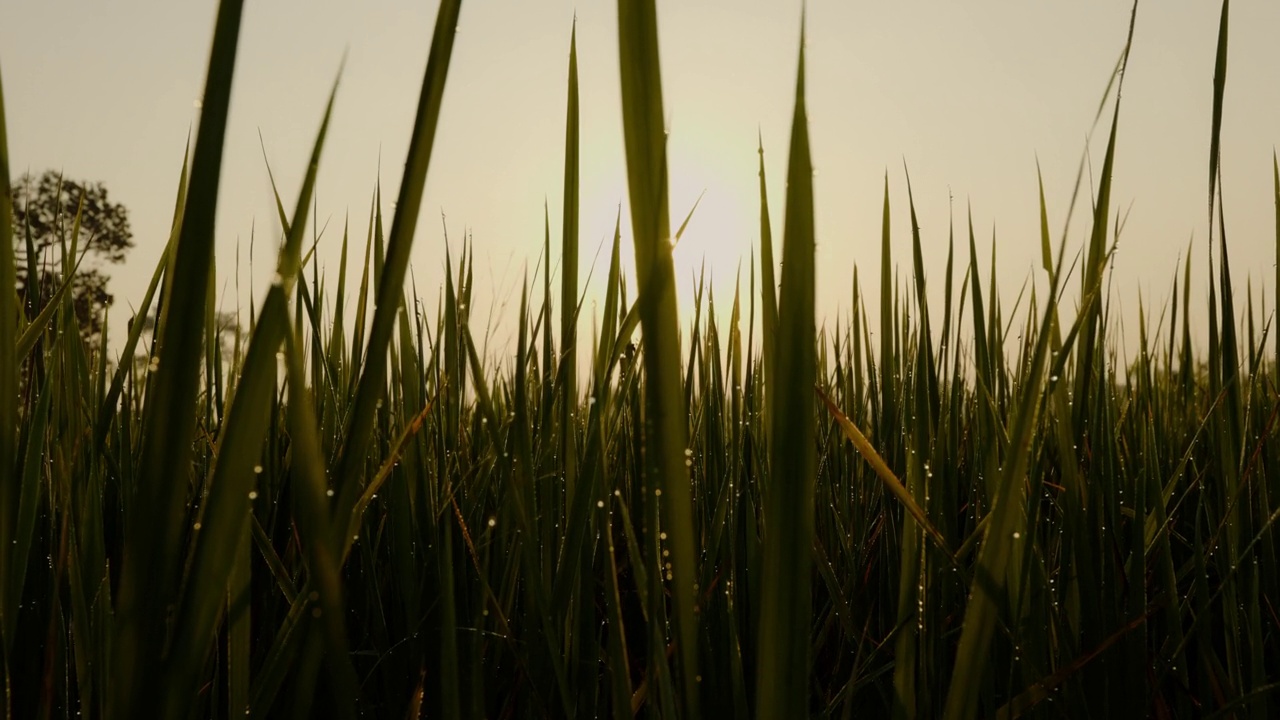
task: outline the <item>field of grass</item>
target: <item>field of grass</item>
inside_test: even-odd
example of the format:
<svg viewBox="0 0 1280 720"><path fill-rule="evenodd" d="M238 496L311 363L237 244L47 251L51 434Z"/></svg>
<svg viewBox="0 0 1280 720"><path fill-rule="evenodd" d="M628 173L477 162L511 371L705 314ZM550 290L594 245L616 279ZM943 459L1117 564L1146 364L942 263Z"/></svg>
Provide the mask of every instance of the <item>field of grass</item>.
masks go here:
<svg viewBox="0 0 1280 720"><path fill-rule="evenodd" d="M801 49L787 178L761 178L760 259L729 299L701 290L687 328L676 308L664 123L653 0L618 0L621 80L631 218L614 236L600 318L580 318L577 56L571 48L567 79L563 238L547 236L537 270L524 281L511 358L488 358L469 324L474 264L471 247L455 248L439 314L429 318L405 284L461 3L441 3L394 216L378 192L367 226L317 240L342 246L337 286L318 273L307 221L334 95L330 97L305 180L291 207L277 195L281 243L274 282L228 350L214 339L213 223L242 2L220 2L198 132L177 184L171 238L136 313L160 318L153 338L134 322L118 364L82 340L66 293L45 307L17 308L9 196L0 194L0 426L0 628L6 718L413 717L1208 717L1273 718L1280 709L1280 581L1275 523L1280 514L1280 336L1273 338L1266 297L1233 284L1217 173L1230 12L1222 3L1206 181L1214 264L1208 289L1190 285L1190 253L1166 307L1143 307L1137 356L1124 356L1113 319L1108 268L1121 223L1110 192L1126 47L1098 114L1106 161L1071 200L1075 222L1055 233L1041 192L1041 240L1048 293L1031 288L1014 308L1000 305L993 259L978 258L971 224L951 229L942 307L928 305L913 197L885 199L880 287L852 275L850 317L837 325L814 317L814 204ZM914 268L901 288L887 260L891 222L912 223ZM771 238L765 182L786 182L783 237ZM69 279L84 240L68 217L59 274ZM0 188L10 182L0 87ZM1191 326L1189 307L1208 292L1208 328ZM620 271L625 235L634 247L636 278ZM1280 256L1280 170L1275 171L1276 247ZM879 318L867 318L863 297L878 291ZM348 262L362 280L346 285Z"/></svg>

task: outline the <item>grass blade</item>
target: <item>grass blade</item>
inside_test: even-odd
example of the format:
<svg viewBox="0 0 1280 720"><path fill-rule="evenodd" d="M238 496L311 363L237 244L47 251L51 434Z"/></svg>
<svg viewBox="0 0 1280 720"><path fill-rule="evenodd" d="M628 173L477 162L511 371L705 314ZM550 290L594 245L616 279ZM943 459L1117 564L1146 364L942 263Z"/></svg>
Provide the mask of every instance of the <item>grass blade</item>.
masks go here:
<svg viewBox="0 0 1280 720"><path fill-rule="evenodd" d="M648 486L661 491L662 521L670 544L676 638L685 718L700 717L697 687L696 574L691 489L685 459L687 444L687 417L680 385L681 367L668 200L668 174L655 7L653 0L618 0L618 24L624 134L637 279L643 295L637 300L644 343L646 477Z"/></svg>
<svg viewBox="0 0 1280 720"><path fill-rule="evenodd" d="M15 509L14 533L5 553L12 573L4 576L4 637L13 638L25 583L40 497L42 472L46 463L44 458L51 399L51 375L48 375L42 388L27 433L21 466L15 469L15 479L20 479L19 492ZM13 651L12 646L4 648L6 653Z"/></svg>
<svg viewBox="0 0 1280 720"><path fill-rule="evenodd" d="M109 689L109 715L114 718L132 718L143 713L150 683L164 672L165 624L156 622L177 599L183 531L195 413L204 328L201 322L213 256L214 226L223 149L243 2L236 0L223 0L219 7L192 166L190 189L164 300L164 315L159 324L160 365L149 398L146 422L134 517L146 520L128 524L125 533L125 555L121 572L113 670L114 680Z"/></svg>
<svg viewBox="0 0 1280 720"><path fill-rule="evenodd" d="M184 155L170 235L140 304L130 325L126 341L120 356L126 358L134 357L148 314L180 232L187 190L189 149ZM96 424L97 432L94 446L101 448L115 416L130 365L122 361L114 374L111 383L100 408Z"/></svg>
<svg viewBox="0 0 1280 720"><path fill-rule="evenodd" d="M772 355L778 318L777 294L778 286L776 281L771 222L769 213L762 137L758 137L760 200L760 225L762 296L762 337L766 384L772 376Z"/></svg>
<svg viewBox="0 0 1280 720"><path fill-rule="evenodd" d="M576 435L573 418L577 399L577 366L576 329L578 313L579 211L579 121L578 65L576 47L576 18L570 43L566 120L562 254L561 269L562 278L561 301L561 373L562 378L561 415L561 453L563 458L566 491L570 497L574 494L577 472L577 458Z"/></svg>
<svg viewBox="0 0 1280 720"><path fill-rule="evenodd" d="M0 548L11 548L16 530L19 487L12 477L17 470L18 378L18 355L15 345L20 304L17 300L15 259L12 233L13 215L8 162L7 132L2 78L0 78L0 291L4 298L4 309L0 311L0 397L15 399L0 403ZM2 650L3 678L5 685L5 708L11 707L11 689L8 657L14 643L10 629L16 620L17 608L8 606L7 601L0 605L0 633L4 633ZM0 577L7 581L15 571L8 552L0 552Z"/></svg>
<svg viewBox="0 0 1280 720"><path fill-rule="evenodd" d="M176 713L198 686L200 672L214 636L220 613L225 609L220 594L232 570L237 547L244 542L261 465L262 445L270 427L271 413L277 382L277 353L291 331L288 303L300 266L300 252L324 143L338 87L334 81L291 222L283 227L286 241L281 249L274 282L269 289L248 347L237 388L222 426L207 497L197 517L202 530L196 536L191 565L191 578L183 594L165 688L170 688L170 709Z"/></svg>
<svg viewBox="0 0 1280 720"><path fill-rule="evenodd" d="M1209 165L1209 210L1210 232L1212 232L1220 159L1222 116L1227 68L1228 52L1229 0L1223 0L1221 10L1216 50L1213 86L1212 123L1211 129Z"/></svg>
<svg viewBox="0 0 1280 720"><path fill-rule="evenodd" d="M950 549L945 537L929 519L926 514L866 437L848 417L840 410L826 393L819 389L818 395L845 435L881 479L886 488L911 516L936 543L939 549L949 556L954 558L956 553Z"/></svg>
<svg viewBox="0 0 1280 720"><path fill-rule="evenodd" d="M363 356L366 360L356 390L351 412L351 424L342 447L336 481L334 513L334 527L345 528L351 512L361 493L377 405L385 392L386 363L381 360L386 356L397 313L402 306L402 293L441 108L450 59L457 30L461 0L444 0L439 7L404 172L396 205L382 271L378 279L373 316L369 328L369 336Z"/></svg>
<svg viewBox="0 0 1280 720"><path fill-rule="evenodd" d="M802 717L808 713L811 618L811 565L814 525L814 475L816 471L814 393L816 379L815 262L814 197L805 97L804 31L802 26L790 150L777 345L773 348L776 373L767 389L770 420L770 461L773 469L765 492L764 511L765 538L759 640L760 662L757 668L758 691L756 714L758 718Z"/></svg>

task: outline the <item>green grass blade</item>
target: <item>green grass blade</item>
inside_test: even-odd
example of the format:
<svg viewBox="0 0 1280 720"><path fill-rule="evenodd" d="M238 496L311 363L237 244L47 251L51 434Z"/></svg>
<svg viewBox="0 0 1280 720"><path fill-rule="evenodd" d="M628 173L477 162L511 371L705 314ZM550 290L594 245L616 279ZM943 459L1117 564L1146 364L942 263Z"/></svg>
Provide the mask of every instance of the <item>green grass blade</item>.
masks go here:
<svg viewBox="0 0 1280 720"><path fill-rule="evenodd" d="M199 512L198 522L202 529L196 536L191 565L192 573L179 608L172 662L167 665L171 707L176 710L194 693L224 605L222 591L232 570L237 548L244 542L261 466L262 444L269 431L277 378L277 354L290 332L288 301L300 267L300 253L319 164L337 90L335 79L313 148L291 223L282 227L286 240L281 249L275 278L269 290L251 337L239 381L220 434L207 497Z"/></svg>
<svg viewBox="0 0 1280 720"><path fill-rule="evenodd" d="M170 235L139 306L130 325L126 341L121 353L122 358L133 358L150 309L180 232L187 191L189 152L188 144L180 174ZM130 366L129 362L121 362L117 368L99 411L96 426L95 447L101 449L116 413Z"/></svg>
<svg viewBox="0 0 1280 720"><path fill-rule="evenodd" d="M576 486L577 460L576 434L573 421L577 402L577 364L576 331L578 308L579 216L579 99L575 20L570 44L566 120L561 277L561 360L562 392L560 400L561 446L566 492L572 497Z"/></svg>
<svg viewBox="0 0 1280 720"><path fill-rule="evenodd" d="M777 294L778 288L776 280L771 221L769 212L762 137L758 136L760 203L760 227L762 295L762 330L763 352L766 383L772 376L772 355L778 318Z"/></svg>
<svg viewBox="0 0 1280 720"><path fill-rule="evenodd" d="M812 584L810 574L814 528L814 478L816 467L814 393L816 374L814 197L805 97L804 33L802 28L790 149L778 334L773 356L777 373L767 390L770 419L770 461L773 469L765 492L764 511L765 538L759 640L760 661L757 670L757 718L804 717L808 711Z"/></svg>
<svg viewBox="0 0 1280 720"><path fill-rule="evenodd" d="M125 554L120 578L112 685L108 688L110 717L131 718L143 713L151 682L164 672L165 624L156 622L176 600L182 552L181 546L191 455L203 335L202 317L213 256L214 228L222 158L242 8L239 0L223 0L219 6L183 223L172 262L172 277L166 284L164 316L159 324L160 366L149 395L146 422L134 517L146 520L129 524L125 531Z"/></svg>
<svg viewBox="0 0 1280 720"><path fill-rule="evenodd" d="M378 279L374 311L363 357L367 358L357 387L351 412L351 423L340 456L338 471L335 475L337 500L334 507L335 527L343 528L360 494L376 416L376 407L385 392L386 356L397 313L402 305L402 293L441 108L449 64L457 29L461 0L444 0L439 8L413 130L381 275Z"/></svg>
<svg viewBox="0 0 1280 720"><path fill-rule="evenodd" d="M346 636L340 558L333 545L328 505L328 481L315 413L305 381L299 341L291 331L286 337L285 354L288 375L289 425L292 443L291 454L299 508L296 518L306 551L309 576L313 581L313 590L308 597L313 607L311 615L322 635L311 634L308 649L316 646L318 638L323 638L330 683L326 695L331 703L325 713L335 717L354 718L358 681L351 665ZM304 657L301 673L305 676L308 665ZM304 716L310 714L300 707L295 711ZM305 677L299 683L307 685Z"/></svg>
<svg viewBox="0 0 1280 720"><path fill-rule="evenodd" d="M893 341L895 334L894 311L892 295L891 219L888 180L886 171L884 182L881 243L880 332L880 365L879 369L880 391L880 426L876 429L889 441L889 429L897 420L895 394ZM896 445L886 445L883 449L892 458L896 456Z"/></svg>
<svg viewBox="0 0 1280 720"><path fill-rule="evenodd" d="M621 266L620 249L621 235L620 210L615 223L615 231L611 251L609 268L606 284L603 320L595 364L595 393L607 392L606 375L616 360L620 350L615 350L614 338L618 335L617 329L619 320L618 311Z"/></svg>
<svg viewBox="0 0 1280 720"><path fill-rule="evenodd" d="M1120 93L1131 47L1137 7L1135 2L1128 36L1117 71L1118 75L1115 105L1094 207L1093 222L1085 257L1085 265L1082 277L1082 297L1087 296L1091 287L1100 286L1108 255L1107 244L1115 152L1120 110ZM1077 357L1075 397L1089 397L1095 378L1095 370L1103 358L1097 353L1098 329L1102 317L1101 296L1094 296L1093 304L1080 308L1085 319L1081 335L1081 350ZM1083 433L1083 415L1085 404L1081 403L1077 408L1076 432Z"/></svg>
<svg viewBox="0 0 1280 720"><path fill-rule="evenodd" d="M682 396L678 321L671 248L665 127L659 64L656 9L653 0L618 0L618 20L623 122L637 279L643 295L637 300L644 342L646 478L648 486L662 492L660 506L671 552L675 628L685 717L700 717L697 685L696 566L691 490L685 459L687 444L686 410Z"/></svg>
<svg viewBox="0 0 1280 720"><path fill-rule="evenodd" d="M18 386L18 354L15 347L20 303L16 301L16 273L12 234L13 214L10 186L7 131L4 102L3 83L0 78L0 295L4 300L0 316L0 397L11 399L0 403L0 548L10 548L15 537L19 499L19 485L11 479L17 468ZM8 655L14 641L7 630L16 619L17 608L0 603L0 632L5 633L2 650L3 678L5 685L5 707L11 707L11 687ZM0 552L0 578L8 579L14 572L8 552Z"/></svg>
<svg viewBox="0 0 1280 720"><path fill-rule="evenodd" d="M1009 575L1020 572L1022 553L1031 540L1025 526L1024 500L1022 487L1030 461L1033 433L1039 422L1042 392L1041 382L1048 365L1049 313L1054 308L1054 293L1047 302L1046 313L1015 413L1010 420L1009 449L994 495L990 501L993 506L987 523L957 651L957 658L946 700L945 718L971 718L975 715L989 654L989 645L996 624L1002 593L1010 592ZM1013 590L1022 584L1015 576Z"/></svg>
<svg viewBox="0 0 1280 720"><path fill-rule="evenodd" d="M1210 142L1208 200L1210 230L1212 234L1220 159L1222 117L1228 56L1229 0L1223 0L1221 9L1218 35L1216 47L1213 87L1212 121Z"/></svg>
<svg viewBox="0 0 1280 720"><path fill-rule="evenodd" d="M656 274L650 278L649 286L642 288L637 300L630 305L628 310L621 320L619 329L613 342L611 357L611 363L616 363L623 354L630 343L635 331L641 324L640 305L640 299L651 293L656 292L661 282L661 276ZM695 203L674 236L672 243L673 248L679 242L693 215L697 208L698 202ZM625 293L622 293L622 300L625 305ZM609 370L613 369L611 364Z"/></svg>
<svg viewBox="0 0 1280 720"><path fill-rule="evenodd" d="M0 313L0 392L6 398L16 398L18 394L18 354L13 350L18 328L17 271L14 265L13 246L13 200L9 190L9 132L5 123L4 84L0 78L0 293L4 293L6 310ZM7 475L17 464L16 449L18 420L18 403L0 403L0 473ZM16 507L16 498L8 497L13 485L6 481L0 491L4 509L0 514L0 539L7 540L12 536L10 509ZM8 577L7 567L0 567L0 577ZM7 301L11 297L16 301L11 304Z"/></svg>
<svg viewBox="0 0 1280 720"><path fill-rule="evenodd" d="M294 667L304 636L303 629L309 620L314 603L310 596L310 587L305 585L290 603L288 612L280 621L271 646L253 678L249 717L254 720L272 717L269 713L288 672Z"/></svg>
<svg viewBox="0 0 1280 720"><path fill-rule="evenodd" d="M341 560L345 563L358 536L365 510L390 476L392 471L400 461L407 443L419 432L432 409L433 403L429 403L407 423L393 444L387 457L378 471L369 482L358 501L348 522L347 531L343 536Z"/></svg>
<svg viewBox="0 0 1280 720"><path fill-rule="evenodd" d="M63 310L68 299L79 266L88 252L88 247L79 256L74 263L66 263L71 265L70 269L49 302L36 317L32 319L18 339L16 346L16 361L20 363L25 360L27 355L31 353L40 337L48 327L56 311Z"/></svg>
<svg viewBox="0 0 1280 720"><path fill-rule="evenodd" d="M40 499L42 471L45 465L46 438L52 393L51 388L51 375L47 375L27 431L22 464L15 469L15 478L20 480L14 519L15 523L11 543L0 554L8 555L8 567L12 568L12 573L4 577L4 636L7 640L14 637L29 561L29 557ZM5 646L4 653L12 652L13 646Z"/></svg>
<svg viewBox="0 0 1280 720"><path fill-rule="evenodd" d="M234 562L227 581L226 604L230 608L227 632L227 700L229 709L245 708L245 714L249 714L251 685L252 619L250 608L251 580L251 567L253 543L251 530L247 526L242 532L240 542L234 552Z"/></svg>
<svg viewBox="0 0 1280 720"><path fill-rule="evenodd" d="M939 394L937 371L934 362L934 353L932 347L932 333L930 321L921 236L910 178L907 174L908 205L912 236L913 265L919 321L917 342L923 347L923 352L920 356L927 402L924 408L929 412L928 419L931 425L938 423L937 413L941 405ZM932 436L931 427L927 435Z"/></svg>

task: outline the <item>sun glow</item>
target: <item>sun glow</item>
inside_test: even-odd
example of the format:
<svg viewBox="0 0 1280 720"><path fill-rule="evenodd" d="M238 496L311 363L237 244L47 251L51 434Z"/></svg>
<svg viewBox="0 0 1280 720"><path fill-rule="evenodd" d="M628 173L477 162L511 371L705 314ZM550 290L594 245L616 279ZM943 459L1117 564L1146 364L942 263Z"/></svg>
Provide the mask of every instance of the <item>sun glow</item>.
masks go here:
<svg viewBox="0 0 1280 720"><path fill-rule="evenodd" d="M670 226L674 244L673 259L682 330L693 320L698 282L704 284L703 318L710 293L714 295L718 322L728 322L735 284L740 279L742 293L748 292L751 257L759 236L758 177L754 167L755 153L751 147L727 148L728 143L712 139L706 142L673 144L668 160L671 180L668 191ZM621 266L628 283L628 298L635 300L635 269L625 175L615 169L584 167L583 220L583 264L580 276L585 278L597 243L602 243L584 308L584 320L603 309L603 288L608 269L609 245L621 203ZM684 230L678 240L674 238L684 224Z"/></svg>

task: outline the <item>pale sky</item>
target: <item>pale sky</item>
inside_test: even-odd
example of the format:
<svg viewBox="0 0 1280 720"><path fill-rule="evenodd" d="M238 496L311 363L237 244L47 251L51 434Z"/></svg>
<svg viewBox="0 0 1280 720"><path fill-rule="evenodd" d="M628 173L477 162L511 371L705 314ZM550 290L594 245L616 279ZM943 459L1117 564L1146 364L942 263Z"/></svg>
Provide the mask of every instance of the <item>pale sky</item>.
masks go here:
<svg viewBox="0 0 1280 720"><path fill-rule="evenodd" d="M1036 158L1042 164L1053 232L1059 233L1085 138L1127 31L1128 2L917 1L904 3L809 0L807 37L808 101L816 191L820 315L831 321L848 308L852 268L858 264L872 318L877 309L881 192L887 170L894 208L894 258L905 282L911 266L904 161L909 169L922 228L931 294L940 298L951 198L958 229L971 202L984 273L995 228L1002 295L1010 305L1039 264ZM411 269L432 314L443 275L443 212L454 248L467 231L474 237L477 262L476 324L484 323L489 298L515 303L525 265L532 271L542 248L544 199L550 205L554 255L558 255L568 46L572 18L577 14L582 110L582 280L599 244L611 238L617 206L625 198L615 4L596 0L471 1L463 6ZM291 208L342 52L349 52L318 183L319 219L330 223L319 254L334 283L344 215L349 212L353 239L362 248L380 156L386 217L392 212L432 32L436 2L249 1L241 31L217 225L218 286L233 308L236 247L241 244L241 288L264 286L274 263L278 226L258 138L260 131L286 206ZM13 176L60 167L71 178L102 182L130 210L137 246L126 265L106 267L116 299L114 334L140 298L168 231L184 141L197 115L217 3L162 0L4 0L0 5L0 50ZM674 226L705 188L706 196L675 256L687 306L687 278L705 257L726 311L737 266L758 242L757 132L764 140L775 236L780 238L801 11L800 1L683 0L658 2ZM1207 288L1207 164L1218 2L1163 0L1141 4L1121 116L1113 203L1131 211L1116 258L1114 296L1135 339L1138 297L1163 306L1181 253L1195 236L1193 317L1203 318ZM1280 140L1280 2L1243 0L1232 7L1223 161L1228 237L1241 305L1247 278L1274 304L1273 149ZM257 221L256 272L247 272L248 238ZM607 244L593 278L597 290L607 269ZM1069 249L1081 247L1086 224L1078 222ZM1105 132L1099 132L1092 155L1099 169ZM624 256L630 265L629 226L624 214ZM581 327L590 332L590 300Z"/></svg>

